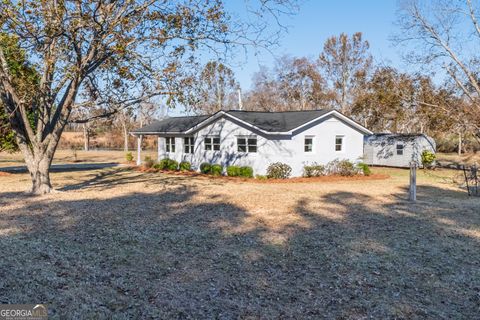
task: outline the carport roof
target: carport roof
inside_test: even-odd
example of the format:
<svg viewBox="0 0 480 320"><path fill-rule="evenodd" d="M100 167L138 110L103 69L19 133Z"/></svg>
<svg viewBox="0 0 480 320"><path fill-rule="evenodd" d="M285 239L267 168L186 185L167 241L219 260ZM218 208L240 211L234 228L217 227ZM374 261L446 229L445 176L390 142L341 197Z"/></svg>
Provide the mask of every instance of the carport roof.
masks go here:
<svg viewBox="0 0 480 320"><path fill-rule="evenodd" d="M205 116L196 116L174 117L168 118L158 121L156 121L148 125L131 132L137 134L148 133L152 134L157 133L182 133L193 127L197 125L203 121L211 117L207 115Z"/></svg>

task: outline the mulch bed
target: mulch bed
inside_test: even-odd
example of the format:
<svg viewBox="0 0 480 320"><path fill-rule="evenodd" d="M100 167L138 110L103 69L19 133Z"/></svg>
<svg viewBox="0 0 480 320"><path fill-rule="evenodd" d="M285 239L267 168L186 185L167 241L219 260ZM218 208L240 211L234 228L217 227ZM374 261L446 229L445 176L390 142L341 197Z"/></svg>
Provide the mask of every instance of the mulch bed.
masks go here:
<svg viewBox="0 0 480 320"><path fill-rule="evenodd" d="M344 176L334 175L315 177L296 177L285 179L261 179L237 177L219 176L214 176L193 171L176 171L158 170L151 168L132 166L128 169L141 172L154 173L161 173L173 175L197 177L202 177L210 179L229 181L245 182L266 184L275 183L301 183L324 182L353 181L378 180L384 180L390 178L390 176L386 174L372 174L368 176L361 175L351 176Z"/></svg>
<svg viewBox="0 0 480 320"><path fill-rule="evenodd" d="M385 174L373 174L368 176L361 175L353 176L343 176L335 175L315 177L297 177L286 179L267 179L263 180L257 179L242 179L250 182L261 183L300 183L323 182L351 181L377 180L382 180L390 178L390 176Z"/></svg>

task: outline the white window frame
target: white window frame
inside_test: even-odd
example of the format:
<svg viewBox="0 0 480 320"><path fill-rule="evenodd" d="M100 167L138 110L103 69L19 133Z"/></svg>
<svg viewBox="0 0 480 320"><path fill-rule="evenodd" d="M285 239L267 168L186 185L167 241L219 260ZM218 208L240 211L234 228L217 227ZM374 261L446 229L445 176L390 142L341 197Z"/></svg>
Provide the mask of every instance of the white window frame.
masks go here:
<svg viewBox="0 0 480 320"><path fill-rule="evenodd" d="M343 135L336 135L335 137L335 141L334 148L335 152L344 152L345 150L345 136ZM337 143L337 139L341 139L340 150L337 150L337 146L340 145Z"/></svg>
<svg viewBox="0 0 480 320"><path fill-rule="evenodd" d="M314 151L314 136L305 136L304 139L304 153L313 153ZM307 151L306 149L307 145L306 140L309 139L311 140L311 149Z"/></svg>
<svg viewBox="0 0 480 320"><path fill-rule="evenodd" d="M193 136L187 136L189 137L184 137L183 142L184 140L184 153L189 154L193 154L194 152L195 144L195 140Z"/></svg>
<svg viewBox="0 0 480 320"><path fill-rule="evenodd" d="M237 152L244 153L258 153L258 140L257 136L237 136ZM239 149L241 146L245 147L244 151ZM244 144L239 141L240 139L245 140ZM255 140L255 143L252 143L248 140Z"/></svg>
<svg viewBox="0 0 480 320"><path fill-rule="evenodd" d="M175 144L175 137L165 137L165 151L168 153L175 153L176 149Z"/></svg>
<svg viewBox="0 0 480 320"><path fill-rule="evenodd" d="M405 145L402 143L397 143L396 146L396 155L401 156L405 155L404 154ZM397 148L400 146L401 146L401 148ZM400 155L399 152L399 151L401 151Z"/></svg>
<svg viewBox="0 0 480 320"><path fill-rule="evenodd" d="M204 149L207 151L215 151L220 151L221 147L221 143L220 136L207 136L205 137L204 138ZM218 143L214 143L214 139L218 139ZM218 149L216 150L214 146L218 146ZM207 141L208 140L211 142L207 143ZM208 146L210 147L207 147Z"/></svg>

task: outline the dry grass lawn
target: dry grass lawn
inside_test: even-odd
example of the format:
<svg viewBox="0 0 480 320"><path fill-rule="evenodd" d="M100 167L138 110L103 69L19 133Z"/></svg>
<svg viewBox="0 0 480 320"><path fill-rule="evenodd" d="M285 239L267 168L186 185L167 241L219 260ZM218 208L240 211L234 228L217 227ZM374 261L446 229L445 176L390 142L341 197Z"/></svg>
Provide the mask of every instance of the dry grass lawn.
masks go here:
<svg viewBox="0 0 480 320"><path fill-rule="evenodd" d="M462 154L460 157L458 154L454 153L438 153L437 156L437 162L441 164L442 166L446 166L451 165L451 166L466 165L464 164L471 165L475 164L479 165L480 163L480 152L476 152L474 153L468 153Z"/></svg>
<svg viewBox="0 0 480 320"><path fill-rule="evenodd" d="M96 171L53 173L52 180L61 193L38 197L27 197L22 194L29 182L26 174L0 176L0 303L47 303L52 318L79 318L92 319L115 318L144 319L148 318L245 319L311 318L344 319L476 319L480 313L480 199L468 198L464 192L451 183L452 171L419 172L418 203L405 202L408 171L396 169L373 169L377 173L391 176L384 180L265 184L132 171L116 168Z"/></svg>
<svg viewBox="0 0 480 320"><path fill-rule="evenodd" d="M84 162L93 163L105 163L116 162L121 163L126 161L125 152L121 151L88 151L78 150L76 151L63 149L56 151L53 163L80 163ZM0 152L0 167L17 166L24 165L23 155L19 152L13 153ZM149 156L157 160L157 152L152 150L142 150L142 158ZM136 150L132 150L132 154L136 159Z"/></svg>

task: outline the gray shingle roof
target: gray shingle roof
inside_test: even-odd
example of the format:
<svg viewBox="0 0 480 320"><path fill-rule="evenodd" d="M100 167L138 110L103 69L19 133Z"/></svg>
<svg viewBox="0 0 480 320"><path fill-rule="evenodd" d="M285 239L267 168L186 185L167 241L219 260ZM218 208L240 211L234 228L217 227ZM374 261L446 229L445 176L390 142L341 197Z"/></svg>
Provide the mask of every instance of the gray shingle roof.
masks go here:
<svg viewBox="0 0 480 320"><path fill-rule="evenodd" d="M297 111L275 112L267 112L245 111L228 111L229 114L267 132L287 132L296 128L308 122L317 118L332 110L326 109L320 110Z"/></svg>
<svg viewBox="0 0 480 320"><path fill-rule="evenodd" d="M197 116L177 117L173 117L154 122L148 125L138 129L131 132L133 133L169 133L179 133L184 132L194 126L205 120L211 116Z"/></svg>
<svg viewBox="0 0 480 320"><path fill-rule="evenodd" d="M229 114L236 118L267 132L287 132L321 116L332 110L326 109L320 110L297 111L275 112L241 111L237 110L225 111ZM158 121L146 126L131 132L136 134L145 133L182 133L204 121L211 116L190 116L188 117L173 117Z"/></svg>

